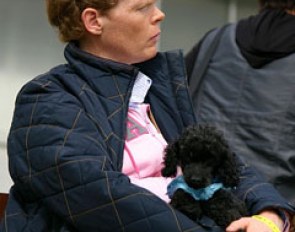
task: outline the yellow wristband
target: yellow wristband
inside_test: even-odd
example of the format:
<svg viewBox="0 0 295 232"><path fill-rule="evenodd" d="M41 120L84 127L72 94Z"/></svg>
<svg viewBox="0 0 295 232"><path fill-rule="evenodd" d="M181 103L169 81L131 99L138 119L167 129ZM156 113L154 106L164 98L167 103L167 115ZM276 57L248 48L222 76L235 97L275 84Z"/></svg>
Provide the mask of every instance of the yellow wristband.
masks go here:
<svg viewBox="0 0 295 232"><path fill-rule="evenodd" d="M267 218L263 216L259 215L254 215L251 217L263 223L269 227L272 231L273 232L280 232L280 229L279 228L274 222Z"/></svg>

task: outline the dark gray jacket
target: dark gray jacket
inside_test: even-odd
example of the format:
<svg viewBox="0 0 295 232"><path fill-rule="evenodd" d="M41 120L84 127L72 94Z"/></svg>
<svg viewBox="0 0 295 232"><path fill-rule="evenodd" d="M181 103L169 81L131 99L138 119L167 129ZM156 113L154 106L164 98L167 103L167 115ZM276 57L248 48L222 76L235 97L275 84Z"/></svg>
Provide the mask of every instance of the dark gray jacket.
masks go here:
<svg viewBox="0 0 295 232"><path fill-rule="evenodd" d="M277 18L284 18L282 24L288 20L294 24L294 18L279 12L264 12L261 16L251 17L238 24L238 32L236 30L237 24L230 25L224 33L205 74L199 90L193 101L194 108L198 121L202 123L212 123L224 130L232 148L242 157L244 161L258 168L271 183L291 202L295 205L295 64L295 56L290 47L288 51L283 49L288 45L294 45L294 36L288 39L293 39L289 44L285 34L285 46L282 41L279 48L270 42L277 36L273 33L275 25L270 26L270 23L279 23L272 19L275 13ZM187 56L188 71L191 75L192 66L194 61L199 66L214 36L218 31L217 29L208 33L204 39ZM267 29L273 32L272 39L269 31L267 35L271 38L261 39L261 30ZM248 29L249 44L244 43L246 34ZM195 76L189 76L190 81ZM237 43L237 36L241 39ZM272 53L268 49L274 49Z"/></svg>

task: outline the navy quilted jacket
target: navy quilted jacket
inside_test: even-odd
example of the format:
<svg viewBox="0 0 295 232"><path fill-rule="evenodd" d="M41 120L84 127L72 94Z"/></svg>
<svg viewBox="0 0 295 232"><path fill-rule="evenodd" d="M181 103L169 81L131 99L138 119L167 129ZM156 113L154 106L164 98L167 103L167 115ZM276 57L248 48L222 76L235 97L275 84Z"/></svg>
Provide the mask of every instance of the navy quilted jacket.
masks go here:
<svg viewBox="0 0 295 232"><path fill-rule="evenodd" d="M174 210L170 206L148 191L130 183L128 177L121 173L128 102L133 84L139 69L153 79L153 84L146 99L150 104L158 125L167 141L171 141L179 135L183 128L195 122L184 76L184 67L181 53L169 53L161 54L146 63L134 66L121 64L95 57L78 49L74 44L70 43L64 51L68 64L59 66L31 81L23 87L17 98L15 111L8 142L9 163L11 175L15 183L10 192L10 197L3 222L0 227L2 231L16 232L21 231L53 231L118 232L164 232L189 231L194 232L209 231L209 227L203 227ZM247 167L243 167L243 173L238 191L239 196L245 199L251 211L255 212L272 205L285 208L289 207L270 185L261 182ZM214 225L210 231L220 231Z"/></svg>

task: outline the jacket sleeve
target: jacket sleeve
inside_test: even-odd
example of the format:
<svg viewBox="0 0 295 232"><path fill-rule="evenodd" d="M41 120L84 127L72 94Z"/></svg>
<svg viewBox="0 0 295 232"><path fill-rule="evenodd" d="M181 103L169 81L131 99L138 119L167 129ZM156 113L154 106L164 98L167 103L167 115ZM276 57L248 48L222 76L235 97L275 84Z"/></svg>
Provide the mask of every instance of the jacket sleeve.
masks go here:
<svg viewBox="0 0 295 232"><path fill-rule="evenodd" d="M148 231L159 232L194 231L199 232L206 231L182 214L174 210L166 203L148 191L130 183L129 178L114 168L113 157L118 155L109 149L107 145L108 141L103 139L104 130L98 126L95 120L88 113L84 111L80 103L74 96L58 89L52 82L42 83L35 81L24 88L20 93L17 99L13 121L8 142L9 163L11 175L15 183L14 189L20 194L26 205L36 202L47 209L51 217L57 217L66 222L78 231L108 231L143 232Z"/></svg>
<svg viewBox="0 0 295 232"><path fill-rule="evenodd" d="M294 214L295 210L294 206L283 197L280 194L274 187L273 185L264 180L263 176L255 169L249 166L244 163L238 158L238 162L241 170L240 181L239 185L236 190L236 194L245 201L249 210L251 215L257 214L262 211L268 209L281 209L285 210Z"/></svg>

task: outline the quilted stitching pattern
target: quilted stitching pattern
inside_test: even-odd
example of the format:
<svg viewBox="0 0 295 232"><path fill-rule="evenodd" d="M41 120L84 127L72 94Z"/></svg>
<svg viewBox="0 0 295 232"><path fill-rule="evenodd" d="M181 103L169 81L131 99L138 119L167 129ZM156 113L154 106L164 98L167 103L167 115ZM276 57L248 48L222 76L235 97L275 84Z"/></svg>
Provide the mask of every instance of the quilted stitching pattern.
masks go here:
<svg viewBox="0 0 295 232"><path fill-rule="evenodd" d="M146 190L130 184L128 178L120 173L125 133L125 120L128 101L136 72L136 67L132 70L127 70L122 67L108 71L99 69L94 65L85 64L74 60L73 56L68 54L70 66L60 66L33 80L21 90L16 102L16 109L9 139L10 169L15 183L14 191L22 188L21 197L31 208L26 216L24 208L12 206L7 208L6 221L6 229L11 228L7 231L19 231L21 226L29 226L27 230L35 229L39 226L38 231L49 231L48 224L52 219L50 211L58 215L72 227L68 230L89 231L138 231L138 227L143 231L203 231L202 228L176 212L168 205ZM175 96L182 89L186 88L182 81L176 81L168 88L175 89ZM179 127L184 127L180 116L173 120L166 111L169 121L178 121ZM176 135L180 132L166 127L167 133ZM175 115L181 115L176 105L174 105ZM58 221L58 232L65 222ZM20 223L23 217L29 224ZM189 124L194 119L191 111ZM79 77L72 72L80 73ZM164 98L171 99L169 95ZM156 111L158 106L154 103ZM183 107L184 112L188 111Z"/></svg>

